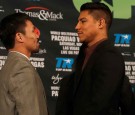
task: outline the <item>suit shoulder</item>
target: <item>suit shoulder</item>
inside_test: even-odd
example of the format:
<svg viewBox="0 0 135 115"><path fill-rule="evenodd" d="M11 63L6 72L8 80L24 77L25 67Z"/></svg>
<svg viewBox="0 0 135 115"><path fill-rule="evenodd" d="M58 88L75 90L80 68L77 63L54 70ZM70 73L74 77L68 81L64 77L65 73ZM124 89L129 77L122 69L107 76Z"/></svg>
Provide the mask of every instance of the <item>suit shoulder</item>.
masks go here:
<svg viewBox="0 0 135 115"><path fill-rule="evenodd" d="M110 53L115 54L116 57L116 55L122 57L120 50L114 46L112 42L108 40L105 41L101 42L97 47L95 51L95 52L99 52L100 54L104 54L109 52Z"/></svg>

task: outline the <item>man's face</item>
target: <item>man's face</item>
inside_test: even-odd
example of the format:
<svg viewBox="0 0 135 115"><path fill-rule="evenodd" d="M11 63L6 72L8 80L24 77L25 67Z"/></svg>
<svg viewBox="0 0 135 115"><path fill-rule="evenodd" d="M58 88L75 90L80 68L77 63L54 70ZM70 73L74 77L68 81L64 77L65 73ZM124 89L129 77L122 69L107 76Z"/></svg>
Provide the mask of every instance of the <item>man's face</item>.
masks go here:
<svg viewBox="0 0 135 115"><path fill-rule="evenodd" d="M93 41L96 36L98 32L98 21L95 19L93 17L86 9L85 11L81 11L80 14L79 19L78 17L78 22L75 28L77 31L79 38L79 39L81 43L85 42L88 43L92 41Z"/></svg>
<svg viewBox="0 0 135 115"><path fill-rule="evenodd" d="M32 22L28 20L27 22L26 20L25 34L24 33L25 42L24 43L25 47L27 50L28 51L32 53L35 53L39 51L39 33L38 35L37 30L35 33L35 29L37 29L33 24Z"/></svg>

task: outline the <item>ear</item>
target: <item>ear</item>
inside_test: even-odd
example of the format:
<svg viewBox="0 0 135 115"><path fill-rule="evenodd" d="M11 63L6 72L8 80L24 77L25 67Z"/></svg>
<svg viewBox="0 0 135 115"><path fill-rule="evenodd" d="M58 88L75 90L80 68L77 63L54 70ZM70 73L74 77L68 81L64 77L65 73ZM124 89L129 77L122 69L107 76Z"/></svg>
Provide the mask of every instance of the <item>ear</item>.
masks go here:
<svg viewBox="0 0 135 115"><path fill-rule="evenodd" d="M99 29L101 29L105 27L106 27L106 23L104 18L100 18L102 19L99 19L98 24Z"/></svg>
<svg viewBox="0 0 135 115"><path fill-rule="evenodd" d="M16 41L23 43L23 34L19 32L17 33L16 34Z"/></svg>

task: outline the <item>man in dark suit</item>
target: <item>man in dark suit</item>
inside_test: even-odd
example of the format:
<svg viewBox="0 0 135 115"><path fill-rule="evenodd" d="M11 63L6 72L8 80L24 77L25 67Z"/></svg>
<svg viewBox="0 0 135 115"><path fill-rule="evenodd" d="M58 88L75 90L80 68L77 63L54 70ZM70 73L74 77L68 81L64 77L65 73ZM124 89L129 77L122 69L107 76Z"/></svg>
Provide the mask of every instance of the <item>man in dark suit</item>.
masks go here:
<svg viewBox="0 0 135 115"><path fill-rule="evenodd" d="M62 82L58 100L56 108L56 115L119 115L122 109L127 107L126 113L124 114L129 115L134 114L132 110L133 110L132 100L133 96L131 90L124 87L124 89L123 88L125 76L125 67L123 58L120 52L112 45L108 39L108 31L111 25L112 21L112 14L109 8L103 3L96 2L94 3L86 3L81 6L80 13L76 27L77 32L81 43L83 43L80 50L79 55L77 58L76 67L74 73L69 77L63 78ZM125 90L123 89L128 90L129 94L129 104L123 94L126 96ZM120 105L124 105L123 108L120 108Z"/></svg>
<svg viewBox="0 0 135 115"><path fill-rule="evenodd" d="M8 51L9 51L7 59L5 63L5 64L0 72L0 115L48 115L47 107L46 102L46 98L44 88L40 78L37 72L30 62L29 59L31 55L31 53L36 52L39 50L39 38L40 34L38 29L34 26L30 19L28 15L20 13L16 13L5 17L0 23L0 39Z"/></svg>

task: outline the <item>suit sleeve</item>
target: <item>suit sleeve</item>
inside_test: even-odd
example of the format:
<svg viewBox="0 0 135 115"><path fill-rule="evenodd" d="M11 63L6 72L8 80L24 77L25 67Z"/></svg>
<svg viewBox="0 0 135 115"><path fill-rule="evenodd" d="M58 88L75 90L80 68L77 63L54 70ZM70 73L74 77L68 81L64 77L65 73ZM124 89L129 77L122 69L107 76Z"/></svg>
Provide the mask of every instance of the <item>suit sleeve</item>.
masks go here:
<svg viewBox="0 0 135 115"><path fill-rule="evenodd" d="M74 77L73 73L72 76L71 74L69 78L69 76L62 79L62 81L60 85L60 89L59 94L56 105L56 108L55 115L70 115L70 111L71 113L73 108L72 105L72 103L73 99L72 101L73 91L73 75Z"/></svg>
<svg viewBox="0 0 135 115"><path fill-rule="evenodd" d="M25 62L23 63L18 63L18 62L14 65L14 69L12 73L10 78L11 78L9 82L9 87L10 91L9 92L11 96L13 101L16 103L15 107L17 111L18 114L21 115L40 115L39 106L38 98L37 87L34 71L34 70L29 64Z"/></svg>
<svg viewBox="0 0 135 115"><path fill-rule="evenodd" d="M89 99L89 108L88 113L91 113L91 115L104 114L105 111L110 109L109 107L111 107L114 105L118 105L116 100L119 98L120 89L122 81L125 68L124 67L124 62L122 57L118 54L114 52L105 52L99 57L94 66L92 77L93 77L92 84L93 84L91 90L91 95ZM109 110L111 111L113 110ZM115 101L112 101L113 100Z"/></svg>

